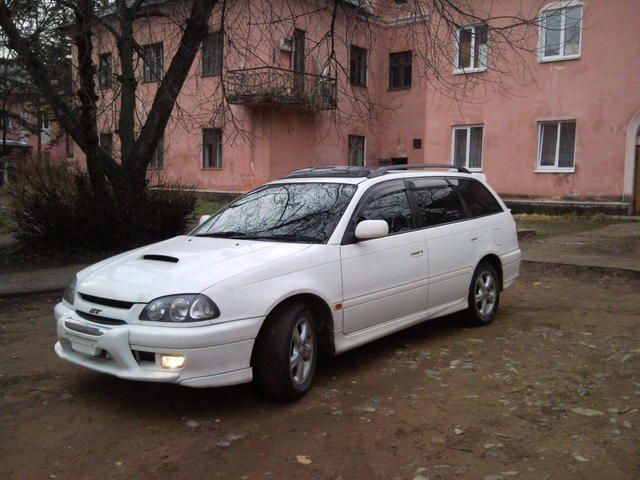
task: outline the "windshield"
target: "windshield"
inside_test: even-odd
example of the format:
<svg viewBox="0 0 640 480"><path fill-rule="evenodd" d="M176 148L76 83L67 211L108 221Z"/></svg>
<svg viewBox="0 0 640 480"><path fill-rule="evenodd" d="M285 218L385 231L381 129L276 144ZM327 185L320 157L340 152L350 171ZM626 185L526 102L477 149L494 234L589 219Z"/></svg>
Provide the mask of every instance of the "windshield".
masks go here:
<svg viewBox="0 0 640 480"><path fill-rule="evenodd" d="M325 243L329 239L357 188L355 185L336 183L288 183L267 185L240 198L213 216L194 231L192 235L241 239L268 240L302 243Z"/></svg>

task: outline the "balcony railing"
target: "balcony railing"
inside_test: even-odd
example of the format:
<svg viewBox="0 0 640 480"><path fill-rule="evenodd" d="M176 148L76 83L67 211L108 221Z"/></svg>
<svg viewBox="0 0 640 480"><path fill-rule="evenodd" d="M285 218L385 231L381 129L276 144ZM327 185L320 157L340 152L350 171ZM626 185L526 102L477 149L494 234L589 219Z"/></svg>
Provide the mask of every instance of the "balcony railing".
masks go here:
<svg viewBox="0 0 640 480"><path fill-rule="evenodd" d="M337 90L335 78L297 72L276 67L258 67L229 71L225 77L225 84L227 99L230 104L251 105L269 105L278 104L295 105L314 110L322 110L335 109L337 105L336 94Z"/></svg>

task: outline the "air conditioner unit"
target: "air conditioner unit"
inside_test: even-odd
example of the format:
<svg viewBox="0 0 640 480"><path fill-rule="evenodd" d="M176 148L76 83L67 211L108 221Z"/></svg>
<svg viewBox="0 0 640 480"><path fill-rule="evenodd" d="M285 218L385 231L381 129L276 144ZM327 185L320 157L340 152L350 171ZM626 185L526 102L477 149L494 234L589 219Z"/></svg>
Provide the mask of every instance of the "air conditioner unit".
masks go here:
<svg viewBox="0 0 640 480"><path fill-rule="evenodd" d="M293 51L293 42L292 38L288 37L283 37L280 39L279 46L280 51L291 52Z"/></svg>

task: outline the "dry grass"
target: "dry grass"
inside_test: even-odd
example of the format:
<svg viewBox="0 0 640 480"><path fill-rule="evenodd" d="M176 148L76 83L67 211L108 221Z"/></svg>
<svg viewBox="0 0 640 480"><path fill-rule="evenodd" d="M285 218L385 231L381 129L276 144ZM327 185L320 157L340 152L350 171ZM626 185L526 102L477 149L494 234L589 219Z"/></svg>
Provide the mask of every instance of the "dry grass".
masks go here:
<svg viewBox="0 0 640 480"><path fill-rule="evenodd" d="M559 215L533 214L515 214L514 218L519 229L532 229L536 231L537 238L567 234L600 228L613 224L625 222L624 220L618 219L599 213L597 214L588 216L584 215L569 214Z"/></svg>

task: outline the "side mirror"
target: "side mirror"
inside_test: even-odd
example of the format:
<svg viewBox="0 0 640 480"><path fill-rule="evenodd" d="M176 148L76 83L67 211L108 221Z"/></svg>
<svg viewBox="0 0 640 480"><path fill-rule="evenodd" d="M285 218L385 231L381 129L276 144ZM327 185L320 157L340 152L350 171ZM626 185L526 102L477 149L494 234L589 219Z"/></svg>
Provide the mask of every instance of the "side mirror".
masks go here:
<svg viewBox="0 0 640 480"><path fill-rule="evenodd" d="M201 225L208 220L211 216L212 215L202 215L199 220L198 225L199 226Z"/></svg>
<svg viewBox="0 0 640 480"><path fill-rule="evenodd" d="M357 239L361 240L378 238L386 236L389 232L389 228L387 222L383 220L363 220L357 224L355 231L355 235Z"/></svg>

